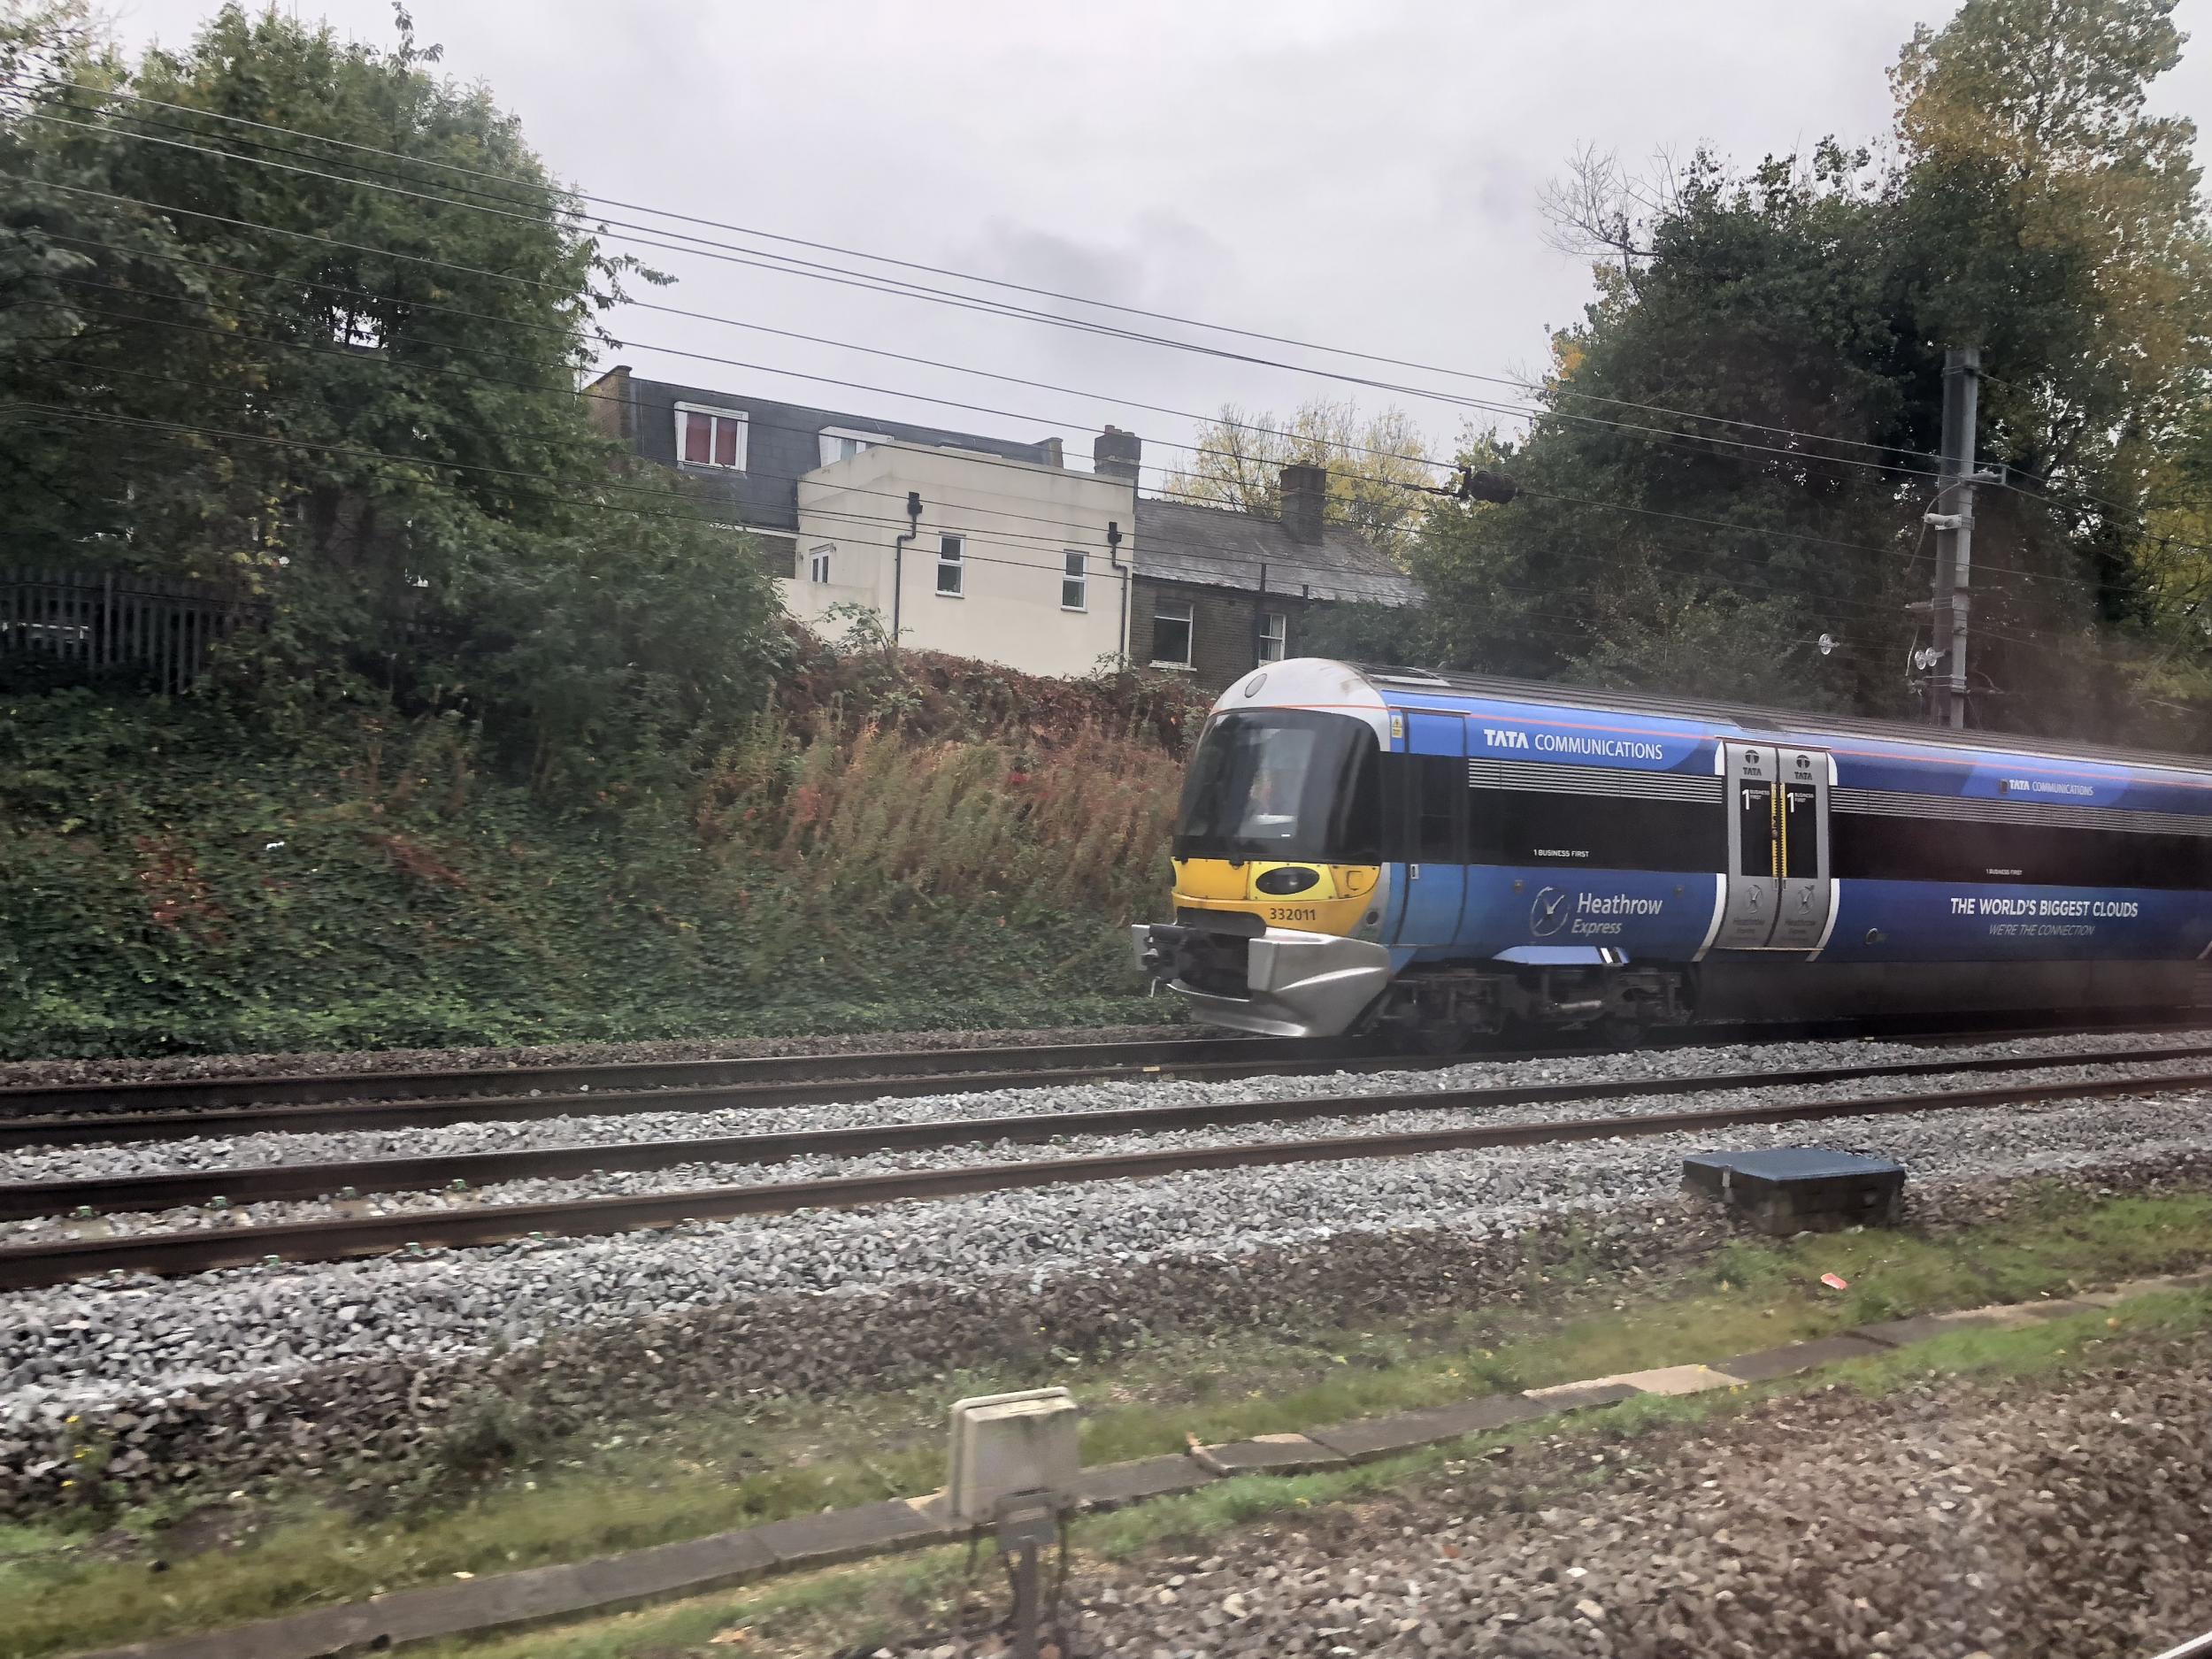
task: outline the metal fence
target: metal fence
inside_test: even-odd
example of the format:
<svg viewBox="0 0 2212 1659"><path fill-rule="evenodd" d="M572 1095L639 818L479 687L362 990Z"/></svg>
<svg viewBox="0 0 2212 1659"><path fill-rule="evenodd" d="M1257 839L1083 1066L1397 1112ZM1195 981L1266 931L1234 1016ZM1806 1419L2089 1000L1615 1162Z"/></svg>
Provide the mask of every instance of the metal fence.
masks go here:
<svg viewBox="0 0 2212 1659"><path fill-rule="evenodd" d="M130 572L0 567L0 662L40 655L85 673L135 667L156 690L181 692L205 671L211 646L263 614L258 604L211 584L150 577Z"/></svg>

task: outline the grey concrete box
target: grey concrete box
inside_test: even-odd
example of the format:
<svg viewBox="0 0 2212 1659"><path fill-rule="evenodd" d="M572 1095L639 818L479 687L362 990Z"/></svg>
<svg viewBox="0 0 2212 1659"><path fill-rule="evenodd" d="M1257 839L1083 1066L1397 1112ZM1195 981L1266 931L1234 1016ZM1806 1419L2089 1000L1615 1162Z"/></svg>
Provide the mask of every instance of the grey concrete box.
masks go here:
<svg viewBox="0 0 2212 1659"><path fill-rule="evenodd" d="M1000 1498L1022 1492L1073 1493L1080 1471L1077 1431L1079 1411L1065 1388L1054 1387L961 1400L954 1404L947 1502L950 1515L963 1521L979 1522L990 1520Z"/></svg>

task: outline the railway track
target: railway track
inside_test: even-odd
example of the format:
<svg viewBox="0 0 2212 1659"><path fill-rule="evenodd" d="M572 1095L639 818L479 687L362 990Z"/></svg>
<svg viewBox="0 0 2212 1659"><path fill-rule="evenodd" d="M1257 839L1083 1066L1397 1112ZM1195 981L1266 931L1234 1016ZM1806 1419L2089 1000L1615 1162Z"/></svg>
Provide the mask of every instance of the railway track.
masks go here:
<svg viewBox="0 0 2212 1659"><path fill-rule="evenodd" d="M1158 1059L1050 1068L769 1082L620 1092L524 1095L472 1095L442 1099L94 1114L66 1118L0 1118L0 1152L32 1148L234 1136L250 1133L402 1129L467 1122L528 1121L572 1116L609 1117L649 1112L709 1111L844 1103L856 1098L887 1098L1167 1078L1223 1079L1350 1069L1433 1069L1453 1062L1432 1057L1379 1057L1365 1053L1228 1059Z"/></svg>
<svg viewBox="0 0 2212 1659"><path fill-rule="evenodd" d="M2212 1087L2212 1068L2177 1074L1918 1091L1858 1098L1135 1152L527 1203L506 1203L323 1220L81 1237L0 1248L0 1288L27 1288L110 1271L178 1274L263 1262L334 1260L411 1248L488 1244L541 1235L603 1233L746 1216L1227 1167L1407 1156L1441 1150L1550 1144L1839 1118ZM1650 1079L1614 1079L1466 1089L1096 1110L622 1144L200 1171L0 1187L0 1218L166 1209L223 1199L234 1202L403 1190L716 1162L751 1163L1082 1135L1134 1134L1411 1110L1484 1110L1642 1094L1667 1094L2086 1066L2113 1061L2110 1052L2045 1057L1992 1056ZM2130 1063L2212 1059L2212 1045L2189 1045L2127 1053Z"/></svg>
<svg viewBox="0 0 2212 1659"><path fill-rule="evenodd" d="M1445 1056L1395 1053L1372 1039L1296 1040L1217 1037L1166 1041L772 1056L584 1066L198 1079L0 1088L0 1153L45 1147L292 1132L400 1129L470 1122L843 1103L860 1088L879 1098L1170 1077L1220 1079L1338 1070L1429 1070L1474 1059L1498 1063L1580 1056L1607 1050L1601 1046L1479 1051ZM1932 1046L1991 1041L2020 1029L1999 1023L1974 1029L1909 1033L1900 1039ZM1715 1026L1667 1033L1655 1047L1740 1041L1754 1033ZM2034 1031L2039 1036L2101 1033L2131 1028L2093 1025Z"/></svg>
<svg viewBox="0 0 2212 1659"><path fill-rule="evenodd" d="M863 1079L941 1079L970 1074L1001 1075L1214 1062L1340 1058L1375 1053L1374 1043L1362 1040L1285 1040L1223 1036L1130 1041L795 1055L579 1065L211 1077L0 1087L0 1120L23 1117L70 1117L96 1113L157 1114L251 1107L480 1101L488 1097L693 1091L772 1084L848 1083Z"/></svg>

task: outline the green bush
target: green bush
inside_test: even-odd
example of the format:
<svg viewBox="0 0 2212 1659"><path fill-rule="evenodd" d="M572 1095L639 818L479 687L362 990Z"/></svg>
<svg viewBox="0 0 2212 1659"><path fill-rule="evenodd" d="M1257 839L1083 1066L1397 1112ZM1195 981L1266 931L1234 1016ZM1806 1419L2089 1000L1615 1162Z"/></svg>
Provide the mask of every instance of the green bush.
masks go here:
<svg viewBox="0 0 2212 1659"><path fill-rule="evenodd" d="M82 689L0 702L0 1056L121 1055L637 1039L664 1036L1110 1021L1165 1013L1141 997L1118 926L1165 892L1164 841L1179 763L1150 735L1117 735L1084 715L1119 706L1067 688L1067 728L945 739L849 721L765 716L687 780L641 782L619 796L507 781L456 715L411 719L341 703L272 726L215 697L108 703ZM971 713L943 724L973 730L1004 722Z"/></svg>

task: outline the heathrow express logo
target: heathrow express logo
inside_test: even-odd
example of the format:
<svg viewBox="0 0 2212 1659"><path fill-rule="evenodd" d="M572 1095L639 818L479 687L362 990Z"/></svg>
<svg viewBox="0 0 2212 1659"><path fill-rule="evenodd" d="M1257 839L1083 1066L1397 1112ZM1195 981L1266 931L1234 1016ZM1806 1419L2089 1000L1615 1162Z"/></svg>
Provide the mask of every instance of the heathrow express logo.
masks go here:
<svg viewBox="0 0 2212 1659"><path fill-rule="evenodd" d="M1565 902L1568 895L1563 890L1547 886L1535 895L1530 911L1529 920L1532 934L1541 939L1560 932L1571 917Z"/></svg>

